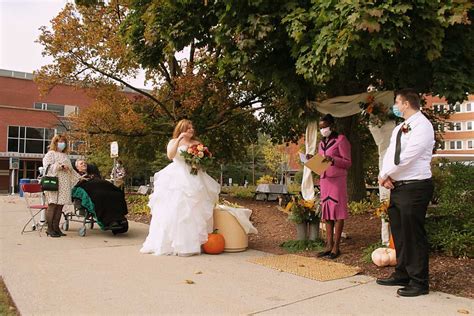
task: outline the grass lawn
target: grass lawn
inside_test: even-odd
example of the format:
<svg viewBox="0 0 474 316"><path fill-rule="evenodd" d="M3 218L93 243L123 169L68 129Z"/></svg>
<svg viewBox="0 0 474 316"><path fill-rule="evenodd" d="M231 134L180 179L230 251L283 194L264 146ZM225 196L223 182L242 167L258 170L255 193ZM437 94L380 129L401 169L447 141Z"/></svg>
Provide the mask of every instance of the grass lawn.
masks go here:
<svg viewBox="0 0 474 316"><path fill-rule="evenodd" d="M20 315L17 310L12 300L6 287L2 277L0 277L0 315L9 316L13 316Z"/></svg>

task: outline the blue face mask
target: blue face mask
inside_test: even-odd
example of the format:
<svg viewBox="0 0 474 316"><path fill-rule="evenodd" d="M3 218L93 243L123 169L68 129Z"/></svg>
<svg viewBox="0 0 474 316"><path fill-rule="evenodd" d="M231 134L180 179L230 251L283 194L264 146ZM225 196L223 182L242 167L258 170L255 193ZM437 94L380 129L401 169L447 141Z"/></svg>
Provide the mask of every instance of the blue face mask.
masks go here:
<svg viewBox="0 0 474 316"><path fill-rule="evenodd" d="M59 142L57 146L60 151L62 151L66 148L66 144L63 142Z"/></svg>
<svg viewBox="0 0 474 316"><path fill-rule="evenodd" d="M398 117L403 118L403 114L395 104L393 105L392 106L392 111L394 115Z"/></svg>

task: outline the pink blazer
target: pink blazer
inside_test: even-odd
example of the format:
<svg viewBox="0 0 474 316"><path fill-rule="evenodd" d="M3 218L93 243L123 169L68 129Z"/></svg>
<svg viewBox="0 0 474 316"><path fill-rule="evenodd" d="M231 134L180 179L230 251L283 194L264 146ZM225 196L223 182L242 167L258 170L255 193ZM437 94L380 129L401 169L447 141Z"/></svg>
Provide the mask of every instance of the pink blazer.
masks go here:
<svg viewBox="0 0 474 316"><path fill-rule="evenodd" d="M343 135L339 135L335 138L331 137L328 139L324 139L320 141L318 148L318 153L325 156L328 156L334 159L333 165L328 168L321 176L321 178L347 176L347 171L351 166L351 146L347 138Z"/></svg>

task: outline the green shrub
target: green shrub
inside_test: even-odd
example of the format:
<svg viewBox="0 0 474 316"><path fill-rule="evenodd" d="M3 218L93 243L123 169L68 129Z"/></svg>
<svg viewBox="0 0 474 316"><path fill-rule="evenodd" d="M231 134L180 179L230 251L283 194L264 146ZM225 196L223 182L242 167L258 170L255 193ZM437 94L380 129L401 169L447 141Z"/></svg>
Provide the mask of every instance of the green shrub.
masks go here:
<svg viewBox="0 0 474 316"><path fill-rule="evenodd" d="M381 204L377 196L376 195L372 195L367 199L363 200L360 202L353 201L348 204L349 211L351 215L355 215L373 212L378 208Z"/></svg>
<svg viewBox="0 0 474 316"><path fill-rule="evenodd" d="M130 214L150 214L150 210L147 204L148 204L149 198L147 195L126 195L126 199L128 207L128 210Z"/></svg>
<svg viewBox="0 0 474 316"><path fill-rule="evenodd" d="M295 173L294 179L294 183L299 185L301 184L303 176L303 169L300 170Z"/></svg>
<svg viewBox="0 0 474 316"><path fill-rule="evenodd" d="M232 194L233 196L237 198L252 199L254 196L255 188L247 187L248 188L242 187L236 187L236 188Z"/></svg>
<svg viewBox="0 0 474 316"><path fill-rule="evenodd" d="M254 186L242 187L244 186L226 186L221 188L221 193L227 194L228 195L232 197L247 199L252 199L254 196L255 191L256 187Z"/></svg>
<svg viewBox="0 0 474 316"><path fill-rule="evenodd" d="M288 192L297 195L299 195L301 189L301 185L298 183L292 183L288 185L287 184L287 188Z"/></svg>
<svg viewBox="0 0 474 316"><path fill-rule="evenodd" d="M439 202L437 207L431 208L426 227L431 247L435 250L440 250L449 255L455 256L470 257L474 257L474 187L472 183L474 178L474 165L466 165L458 163L447 164L442 171L443 176L443 180L434 183L442 186L436 189L439 195Z"/></svg>

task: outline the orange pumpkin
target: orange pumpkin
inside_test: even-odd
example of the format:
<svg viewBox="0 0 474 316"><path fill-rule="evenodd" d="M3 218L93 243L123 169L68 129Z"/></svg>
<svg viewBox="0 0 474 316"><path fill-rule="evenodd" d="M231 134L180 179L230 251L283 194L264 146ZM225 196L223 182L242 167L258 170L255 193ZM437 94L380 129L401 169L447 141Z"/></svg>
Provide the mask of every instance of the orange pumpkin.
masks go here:
<svg viewBox="0 0 474 316"><path fill-rule="evenodd" d="M219 254L223 252L224 251L225 243L224 236L218 233L216 228L212 233L208 234L208 241L203 245L203 249L205 253L210 254Z"/></svg>

